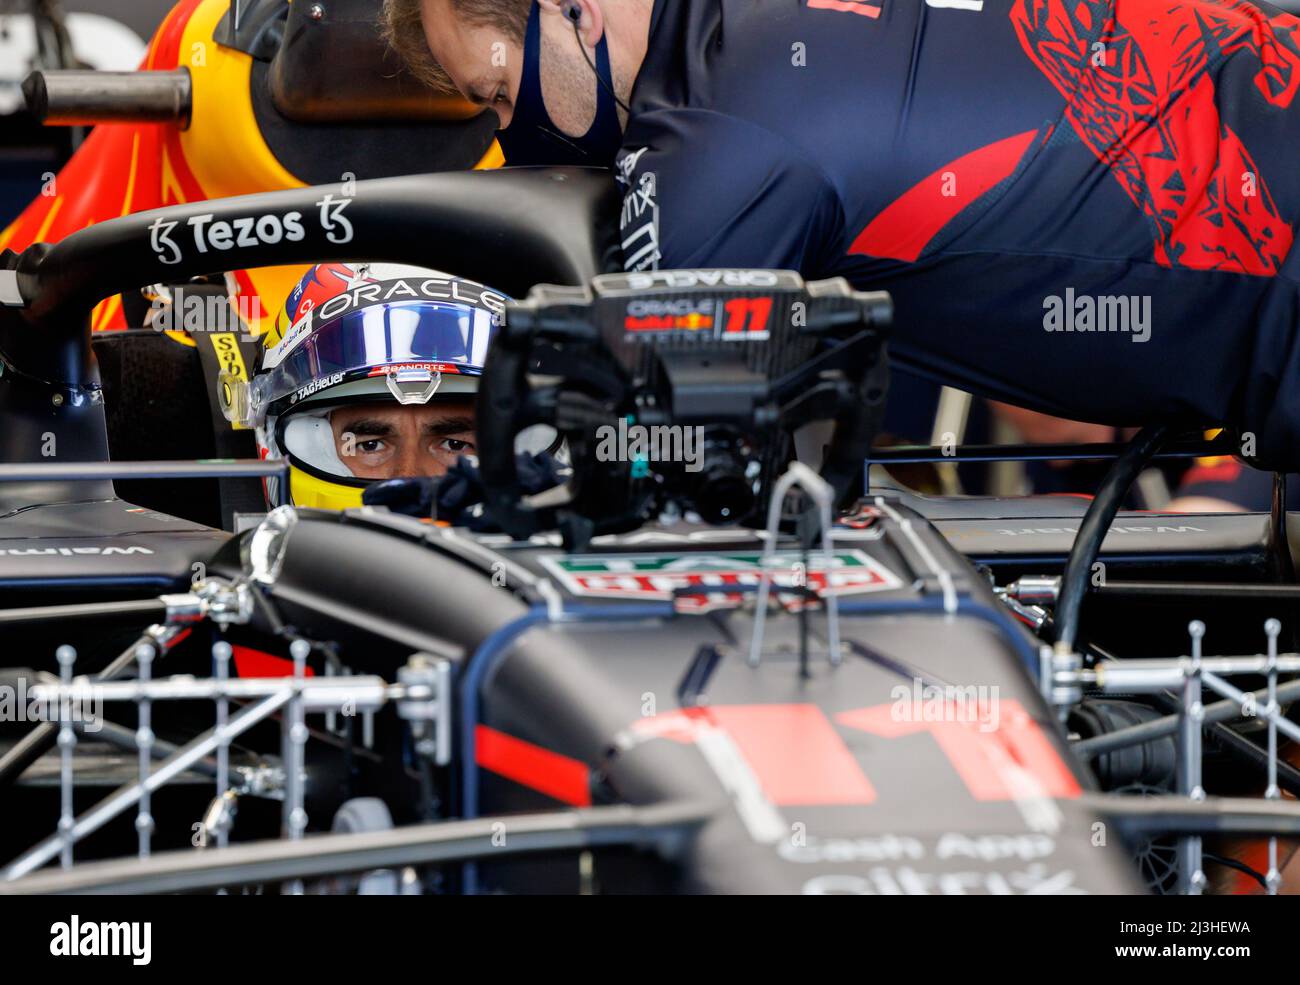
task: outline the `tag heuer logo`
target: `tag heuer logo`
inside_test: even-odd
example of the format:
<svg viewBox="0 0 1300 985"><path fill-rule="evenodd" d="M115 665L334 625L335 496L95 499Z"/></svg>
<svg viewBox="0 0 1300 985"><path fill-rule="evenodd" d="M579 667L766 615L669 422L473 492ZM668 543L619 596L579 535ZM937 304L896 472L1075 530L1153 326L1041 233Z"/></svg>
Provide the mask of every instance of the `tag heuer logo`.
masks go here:
<svg viewBox="0 0 1300 985"><path fill-rule="evenodd" d="M542 563L568 593L575 596L619 600L669 601L678 589L697 586L717 590L678 599L679 609L695 612L738 606L750 592L734 591L759 585L761 552L747 553L667 555L661 554L591 555L541 558ZM902 579L861 550L836 551L829 589L836 597L896 589L902 586ZM806 568L803 555L797 552L777 552L770 568L773 587L808 587L821 596L827 593L827 576L819 551L809 553Z"/></svg>

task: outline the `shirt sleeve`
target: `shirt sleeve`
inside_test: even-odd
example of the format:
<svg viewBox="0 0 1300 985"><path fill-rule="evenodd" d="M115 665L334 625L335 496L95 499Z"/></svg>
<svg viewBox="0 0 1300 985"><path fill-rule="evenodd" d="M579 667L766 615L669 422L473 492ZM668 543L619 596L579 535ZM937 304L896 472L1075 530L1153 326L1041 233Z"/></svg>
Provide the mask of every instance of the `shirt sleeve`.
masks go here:
<svg viewBox="0 0 1300 985"><path fill-rule="evenodd" d="M693 109L665 109L638 115L628 128L616 171L625 194L620 226L625 269L635 271L713 266L794 269L811 278L819 276L842 253L843 213L838 194L823 172L787 140L760 126L719 113Z"/></svg>

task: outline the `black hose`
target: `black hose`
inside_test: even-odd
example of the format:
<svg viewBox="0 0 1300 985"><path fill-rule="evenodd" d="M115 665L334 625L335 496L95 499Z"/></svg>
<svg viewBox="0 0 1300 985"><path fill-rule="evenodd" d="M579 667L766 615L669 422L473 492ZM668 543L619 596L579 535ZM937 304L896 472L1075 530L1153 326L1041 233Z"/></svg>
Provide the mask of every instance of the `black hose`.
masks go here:
<svg viewBox="0 0 1300 985"><path fill-rule="evenodd" d="M1170 714L1153 720L1072 743L1071 748L1076 755L1089 759L1110 751L1172 735L1177 731L1180 720L1180 714ZM1232 699L1222 699L1204 707L1203 724L1237 719L1243 716L1240 703ZM1300 699L1300 679L1277 685L1277 699L1281 705ZM1266 688L1253 692L1261 707L1269 700Z"/></svg>
<svg viewBox="0 0 1300 985"><path fill-rule="evenodd" d="M1169 426L1153 425L1142 429L1112 466L1099 488L1087 511L1071 547L1064 570L1054 615L1058 645L1074 649L1078 633L1082 603L1087 591L1092 567L1107 533L1132 483L1158 450L1170 433Z"/></svg>
<svg viewBox="0 0 1300 985"><path fill-rule="evenodd" d="M1233 729L1222 720L1212 720L1207 716L1204 726L1206 734L1219 749L1235 761L1267 775L1269 757L1267 751ZM1155 722L1173 723L1165 733L1146 739L1147 744L1172 736L1181 713L1181 700L1172 692L1167 690L1152 695L1152 702L1163 717L1129 727L1141 729ZM1300 798L1300 770L1279 756L1277 760L1277 782L1280 789ZM1072 747L1074 751L1089 760L1098 759L1114 749L1099 749L1096 740L1129 733L1128 728L1076 741ZM1231 713L1234 703L1226 699L1207 709L1224 719L1232 717ZM1117 657L1091 642L1087 649L1103 662L1118 661ZM1292 689L1300 697L1300 682L1292 681ZM1143 743L1126 741L1122 748ZM1280 698L1286 686L1279 690ZM1262 697L1267 692L1256 692Z"/></svg>
<svg viewBox="0 0 1300 985"><path fill-rule="evenodd" d="M1093 587L1094 593L1133 597L1221 598L1237 595L1255 599L1300 599L1300 585L1246 582L1177 582L1155 581L1108 581Z"/></svg>
<svg viewBox="0 0 1300 985"><path fill-rule="evenodd" d="M1270 546L1274 553L1280 579L1284 582L1294 582L1296 574L1291 553L1287 531L1287 503L1288 497L1286 472L1274 472L1272 495L1270 507Z"/></svg>
<svg viewBox="0 0 1300 985"><path fill-rule="evenodd" d="M1262 887L1267 890L1269 887L1265 876L1253 868L1237 860L1204 851L1203 856L1204 861L1215 863L1242 873L1253 879Z"/></svg>

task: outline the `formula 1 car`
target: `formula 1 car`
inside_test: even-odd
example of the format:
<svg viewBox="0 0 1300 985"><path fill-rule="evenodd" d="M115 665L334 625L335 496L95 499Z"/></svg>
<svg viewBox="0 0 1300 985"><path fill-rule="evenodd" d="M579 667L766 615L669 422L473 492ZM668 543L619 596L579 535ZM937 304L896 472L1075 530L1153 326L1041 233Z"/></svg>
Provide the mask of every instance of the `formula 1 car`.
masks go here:
<svg viewBox="0 0 1300 985"><path fill-rule="evenodd" d="M121 218L4 259L0 402L6 423L1 560L10 690L27 696L28 721L10 723L0 773L8 814L3 892L192 891L255 886L291 891L484 892L1116 893L1155 890L1277 891L1300 813L1280 792L1298 789L1280 745L1297 731L1287 713L1294 696L1289 546L1283 516L1115 516L1124 488L1153 455L1188 453L1173 423L1149 427L1128 448L1040 449L1043 455L1118 455L1095 499L937 500L864 484L863 461L910 455L870 450L886 394L888 298L770 270L609 274L618 199L607 175L575 170L509 170L361 181L341 213L320 208L330 189L310 188L174 207ZM301 241L269 237L234 253L243 267L357 257L440 264L528 298L511 306L479 391L479 422L486 504L503 533L478 535L371 508L335 513L279 507L238 536L118 500L111 481L273 475L280 462L109 462L106 407L89 338L90 310L111 292L211 271L191 235L161 242L156 231L297 214L305 217ZM700 428L704 466L593 454L596 422ZM567 441L573 471L561 488L529 495L514 474L514 436L544 425ZM831 427L820 461L791 465L796 432L820 422ZM648 311L693 313L648 323Z"/></svg>
<svg viewBox="0 0 1300 985"><path fill-rule="evenodd" d="M1119 510L1136 476L1155 458L1232 452L1231 438L1188 440L1210 421L1154 421L1126 447L875 448L889 376L890 299L782 271L718 270L617 274L618 191L605 173L549 168L358 179L323 173L236 198L220 183L78 223L49 245L22 219L0 266L0 579L6 660L0 687L0 892L611 893L1011 894L1281 892L1300 826L1292 709L1299 694L1292 531L1281 478L1273 514L1169 515ZM374 507L332 513L254 502L284 463L250 460L216 408L235 373L199 320L186 347L114 303L147 287L203 284L229 298L262 288L261 271L333 260L421 263L487 282L514 297L478 391L483 504L500 532L476 533ZM1029 458L1114 460L1096 497L923 497L881 471L906 462ZM563 484L540 493L523 487L514 454L520 435L549 428L567 453ZM238 67L254 105L302 22L277 35L269 3ZM698 462L599 444L633 426L667 439L698 439ZM234 49L222 47L167 90L198 112L202 70ZM57 109L88 97L54 75L33 96ZM206 0L176 8L235 33ZM217 226L241 232L225 250L204 237ZM140 139L181 140L166 127Z"/></svg>

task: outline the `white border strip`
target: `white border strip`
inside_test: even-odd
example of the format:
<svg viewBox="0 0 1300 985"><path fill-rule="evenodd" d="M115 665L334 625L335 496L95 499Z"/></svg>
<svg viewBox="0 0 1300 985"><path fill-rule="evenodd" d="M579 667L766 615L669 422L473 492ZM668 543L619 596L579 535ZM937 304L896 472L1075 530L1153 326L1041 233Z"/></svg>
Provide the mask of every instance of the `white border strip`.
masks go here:
<svg viewBox="0 0 1300 985"><path fill-rule="evenodd" d="M0 270L0 304L13 307L22 307L26 304L19 287L17 270Z"/></svg>
<svg viewBox="0 0 1300 985"><path fill-rule="evenodd" d="M957 596L951 573L941 568L933 554L913 529L911 520L905 518L885 502L882 497L875 497L875 505L899 525L904 535L920 556L924 563L930 567L930 573L935 576L943 592L945 612L951 614L957 612Z"/></svg>

